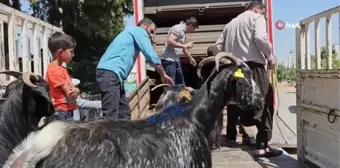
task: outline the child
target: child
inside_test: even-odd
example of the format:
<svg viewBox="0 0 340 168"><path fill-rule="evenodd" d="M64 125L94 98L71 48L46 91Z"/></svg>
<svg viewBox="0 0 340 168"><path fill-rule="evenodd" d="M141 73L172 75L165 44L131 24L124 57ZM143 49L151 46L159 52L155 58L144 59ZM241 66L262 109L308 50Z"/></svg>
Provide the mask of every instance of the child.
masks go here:
<svg viewBox="0 0 340 168"><path fill-rule="evenodd" d="M70 36L64 33L56 32L49 38L48 42L48 46L53 58L51 63L48 65L46 73L46 80L50 87L50 93L55 110L56 114L63 118L65 120L73 120L73 112L77 107L76 100L80 93L79 89L75 87L68 72L66 68L62 67L62 63L69 63L74 55L74 49L76 46L76 41Z"/></svg>

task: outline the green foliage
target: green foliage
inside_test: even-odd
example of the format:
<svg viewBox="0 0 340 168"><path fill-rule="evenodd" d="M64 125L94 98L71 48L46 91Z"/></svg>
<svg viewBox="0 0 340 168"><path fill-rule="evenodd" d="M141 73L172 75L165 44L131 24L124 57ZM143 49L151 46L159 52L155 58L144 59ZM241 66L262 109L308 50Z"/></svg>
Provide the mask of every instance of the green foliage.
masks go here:
<svg viewBox="0 0 340 168"><path fill-rule="evenodd" d="M289 68L281 64L279 64L277 68L277 77L279 82L288 81L288 82L295 81L296 79L296 68Z"/></svg>
<svg viewBox="0 0 340 168"><path fill-rule="evenodd" d="M320 53L321 59L321 68L324 69L328 69L328 54L326 48L322 48L321 51L321 55ZM337 54L335 50L333 48L332 53L332 68L335 69L340 69L340 60L338 57L337 59ZM312 69L316 69L316 56L311 56L311 67Z"/></svg>
<svg viewBox="0 0 340 168"><path fill-rule="evenodd" d="M132 14L132 0L83 0L83 2L70 0L43 0L37 1L31 0L31 7L33 10L33 16L39 18L57 26L62 27L64 32L72 36L77 42L77 46L75 50L75 56L72 62L67 66L74 72L73 76L81 80L81 84L80 86L82 91L95 91L96 88L95 83L95 73L96 65L110 43L119 32L123 30L124 18L127 14ZM58 9L61 8L62 12Z"/></svg>
<svg viewBox="0 0 340 168"><path fill-rule="evenodd" d="M279 66L278 64L277 73L278 80L279 82L286 81L290 82L296 80L296 68L290 68L283 66L285 65L280 64ZM326 49L322 47L320 57L321 55L321 69L329 69L327 68L328 60L328 54ZM340 60L337 56L337 54L335 50L333 50L332 53L332 63L333 69L340 69ZM315 56L311 56L311 69L316 69L316 58Z"/></svg>
<svg viewBox="0 0 340 168"><path fill-rule="evenodd" d="M21 5L20 0L13 0L11 1L12 3L11 2L10 4L10 0L0 0L0 4L1 3L8 6L18 10L21 10Z"/></svg>

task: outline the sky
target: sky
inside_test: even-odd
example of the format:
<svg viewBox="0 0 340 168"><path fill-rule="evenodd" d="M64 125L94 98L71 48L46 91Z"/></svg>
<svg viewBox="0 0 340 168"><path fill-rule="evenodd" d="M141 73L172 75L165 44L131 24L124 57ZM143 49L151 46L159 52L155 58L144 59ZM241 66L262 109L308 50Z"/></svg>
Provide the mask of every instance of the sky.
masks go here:
<svg viewBox="0 0 340 168"><path fill-rule="evenodd" d="M273 22L280 20L292 23L299 23L299 21L310 16L321 12L326 10L337 6L340 4L340 0L273 0ZM290 50L295 50L295 29L291 28L288 28L281 30L274 28L274 53L278 58L280 60L288 61L288 55ZM333 44L339 44L339 15L332 15L332 32ZM325 28L325 21L324 19L320 21L320 30L321 46L325 46L326 37ZM315 54L314 31L314 24L313 22L310 30L311 40L311 54Z"/></svg>
<svg viewBox="0 0 340 168"><path fill-rule="evenodd" d="M288 61L288 55L291 50L295 50L295 28L286 28L282 30L275 29L275 22L281 20L285 22L290 23L297 24L301 20L312 15L319 13L326 10L337 6L340 4L340 0L273 0L273 6L274 46L274 53L280 61ZM333 15L332 20L332 30L333 44L339 44L339 15ZM321 19L320 24L321 46L325 46L325 21ZM315 54L314 43L314 23L312 23L311 30L311 54ZM127 27L134 25L133 15L125 19L126 28ZM29 7L26 0L23 0L22 9L27 12Z"/></svg>

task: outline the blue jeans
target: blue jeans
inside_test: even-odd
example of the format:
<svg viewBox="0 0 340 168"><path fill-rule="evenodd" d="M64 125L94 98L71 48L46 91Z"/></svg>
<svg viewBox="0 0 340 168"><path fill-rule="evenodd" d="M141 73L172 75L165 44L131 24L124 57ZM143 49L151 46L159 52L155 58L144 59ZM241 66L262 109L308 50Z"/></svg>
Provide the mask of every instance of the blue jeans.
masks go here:
<svg viewBox="0 0 340 168"><path fill-rule="evenodd" d="M64 111L58 110L55 113L55 115L59 116L63 120L68 120L66 121L73 120L80 120L80 115L81 117L80 110L83 109L90 109L97 110L102 108L101 101L95 101L87 100L79 98L77 99L76 100L77 108L73 110Z"/></svg>
<svg viewBox="0 0 340 168"><path fill-rule="evenodd" d="M73 111L73 119L76 120L80 120L81 118L80 119L81 113L80 115L80 110L84 109L93 110L91 109L96 110L101 109L102 107L101 101L95 101L87 100L79 98L77 100L76 98L77 107L78 108ZM87 117L89 117L88 115Z"/></svg>
<svg viewBox="0 0 340 168"><path fill-rule="evenodd" d="M183 84L185 85L184 77L182 72L181 63L179 62L174 61L162 60L162 65L166 73L174 82L174 84Z"/></svg>
<svg viewBox="0 0 340 168"><path fill-rule="evenodd" d="M55 111L54 115L55 113L55 115L60 117L61 120L70 121L74 120L73 119L73 110L63 111L57 110L59 111Z"/></svg>

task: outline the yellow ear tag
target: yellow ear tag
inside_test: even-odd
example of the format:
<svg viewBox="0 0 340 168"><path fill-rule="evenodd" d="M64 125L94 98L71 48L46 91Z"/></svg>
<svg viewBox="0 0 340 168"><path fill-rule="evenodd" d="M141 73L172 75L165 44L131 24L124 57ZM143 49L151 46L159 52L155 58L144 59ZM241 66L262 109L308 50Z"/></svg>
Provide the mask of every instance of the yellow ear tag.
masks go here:
<svg viewBox="0 0 340 168"><path fill-rule="evenodd" d="M243 74L241 69L237 69L234 74L234 77L240 78L244 78L244 74Z"/></svg>

